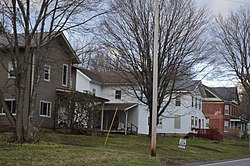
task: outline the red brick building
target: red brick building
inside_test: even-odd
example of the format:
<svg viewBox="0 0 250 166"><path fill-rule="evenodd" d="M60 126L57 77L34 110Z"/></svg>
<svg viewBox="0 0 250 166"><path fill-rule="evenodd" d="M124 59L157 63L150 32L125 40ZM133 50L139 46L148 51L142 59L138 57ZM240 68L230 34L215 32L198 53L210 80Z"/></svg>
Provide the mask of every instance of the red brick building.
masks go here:
<svg viewBox="0 0 250 166"><path fill-rule="evenodd" d="M228 132L230 128L237 128L242 130L240 131L244 131L246 127L246 122L245 122L240 118L239 113L239 101L237 89L236 87L208 87L203 85L201 89L202 97L202 109L204 114L208 120L209 124L209 128L213 128L218 129L220 133Z"/></svg>

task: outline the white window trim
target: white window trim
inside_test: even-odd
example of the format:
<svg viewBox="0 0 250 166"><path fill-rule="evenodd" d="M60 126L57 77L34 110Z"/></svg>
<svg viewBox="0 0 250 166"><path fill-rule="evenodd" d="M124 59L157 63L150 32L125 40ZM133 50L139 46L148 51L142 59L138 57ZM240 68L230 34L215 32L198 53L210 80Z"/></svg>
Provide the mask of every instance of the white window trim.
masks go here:
<svg viewBox="0 0 250 166"><path fill-rule="evenodd" d="M96 89L94 87L92 90L93 95L96 95Z"/></svg>
<svg viewBox="0 0 250 166"><path fill-rule="evenodd" d="M62 75L62 86L67 87L68 83L68 71L69 69L67 64L63 64ZM64 66L67 66L66 77L66 84L64 84Z"/></svg>
<svg viewBox="0 0 250 166"><path fill-rule="evenodd" d="M228 132L230 124L229 123L231 122L229 120L224 120L224 132ZM227 126L225 125L226 124L225 122L227 122ZM226 128L226 127L228 127ZM226 129L226 130L225 129Z"/></svg>
<svg viewBox="0 0 250 166"><path fill-rule="evenodd" d="M163 118L159 118L158 121L159 119L159 124L157 124L157 128L162 129L163 127Z"/></svg>
<svg viewBox="0 0 250 166"><path fill-rule="evenodd" d="M51 70L51 66L50 65L46 65L45 63L44 68L44 81L50 82ZM48 69L49 78L47 79L45 79L45 68Z"/></svg>
<svg viewBox="0 0 250 166"><path fill-rule="evenodd" d="M181 96L176 96L175 101L175 105L176 107L180 107L181 105ZM177 103L177 102L179 102L178 106Z"/></svg>
<svg viewBox="0 0 250 166"><path fill-rule="evenodd" d="M230 110L229 112L230 106L227 104L225 105L224 106L224 115L229 115L229 114ZM228 110L227 114L225 110L227 109L225 109L227 105L228 107L227 112Z"/></svg>
<svg viewBox="0 0 250 166"><path fill-rule="evenodd" d="M52 102L43 100L40 100L39 114L40 118L41 117L51 118L51 112L52 106ZM49 109L50 116L45 115L41 115L41 104L44 103L50 104L50 111Z"/></svg>
<svg viewBox="0 0 250 166"><path fill-rule="evenodd" d="M120 90L115 90L115 99L119 100L122 99L122 91ZM121 98L117 98L118 94L120 97ZM116 93L119 91L120 91L120 94Z"/></svg>
<svg viewBox="0 0 250 166"><path fill-rule="evenodd" d="M15 99L4 99L4 101L15 101ZM6 113L0 113L0 115L6 115ZM16 114L17 113L13 114L11 114L15 116ZM2 105L2 110L4 109ZM11 111L11 110L10 109L10 111ZM4 111L2 111L2 112L3 112Z"/></svg>
<svg viewBox="0 0 250 166"><path fill-rule="evenodd" d="M11 79L17 78L15 76L11 76L10 73L11 70L14 70L13 64L14 63L10 62L8 64L8 78L13 78Z"/></svg>

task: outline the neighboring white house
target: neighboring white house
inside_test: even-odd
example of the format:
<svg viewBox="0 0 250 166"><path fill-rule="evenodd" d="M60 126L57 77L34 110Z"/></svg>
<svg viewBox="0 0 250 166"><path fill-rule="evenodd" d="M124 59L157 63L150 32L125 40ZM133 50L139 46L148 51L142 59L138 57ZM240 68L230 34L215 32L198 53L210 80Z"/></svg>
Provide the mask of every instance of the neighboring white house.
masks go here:
<svg viewBox="0 0 250 166"><path fill-rule="evenodd" d="M77 67L76 82L76 91L85 92L87 91L94 94L98 97L100 97L110 100L106 102L102 110L102 115L101 130L105 131L109 129L112 119L114 118L114 123L112 127L112 132L122 132L126 134L130 132L135 132L139 134L148 134L149 129L148 122L149 112L147 106L139 101L134 94L126 80L116 77L120 74L113 72L94 72ZM201 95L199 91L200 81L193 81L191 80L177 88L176 92L174 94L172 101L165 112L160 117L158 121L157 133L178 133L185 134L191 132L195 128L199 128L203 129L206 128L206 119L202 111L202 104ZM114 116L116 110L117 110L117 114Z"/></svg>

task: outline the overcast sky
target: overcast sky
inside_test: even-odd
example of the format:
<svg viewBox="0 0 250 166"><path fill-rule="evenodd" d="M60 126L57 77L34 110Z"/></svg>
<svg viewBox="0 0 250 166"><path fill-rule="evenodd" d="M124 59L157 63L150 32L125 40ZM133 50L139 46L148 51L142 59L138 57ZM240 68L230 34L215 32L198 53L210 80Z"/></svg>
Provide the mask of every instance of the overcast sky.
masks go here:
<svg viewBox="0 0 250 166"><path fill-rule="evenodd" d="M250 0L195 0L196 2L200 4L204 4L204 3L208 4L209 8L213 11L215 15L222 14L224 16L226 16L230 10L235 10L239 9L240 6L244 6L249 5L250 7Z"/></svg>
<svg viewBox="0 0 250 166"><path fill-rule="evenodd" d="M229 13L229 11L233 10L237 10L242 6L249 6L250 8L250 0L194 0L196 3L200 5L207 4L207 5L211 10L215 16L219 15L220 14L224 16L225 18ZM210 86L235 86L235 82L231 81L221 81L226 79L221 78L214 78L211 80L212 79L208 77L202 80L202 81L205 85Z"/></svg>

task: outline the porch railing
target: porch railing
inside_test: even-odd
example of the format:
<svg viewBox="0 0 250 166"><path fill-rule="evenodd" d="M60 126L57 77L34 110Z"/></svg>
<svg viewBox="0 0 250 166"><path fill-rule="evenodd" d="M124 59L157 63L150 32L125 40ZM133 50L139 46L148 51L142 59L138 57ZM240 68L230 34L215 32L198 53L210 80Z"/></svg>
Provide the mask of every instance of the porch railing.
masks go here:
<svg viewBox="0 0 250 166"><path fill-rule="evenodd" d="M138 128L135 124L131 123L129 123L127 129L128 134L136 134L134 135L138 134Z"/></svg>

